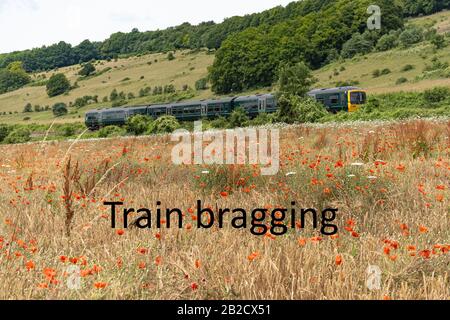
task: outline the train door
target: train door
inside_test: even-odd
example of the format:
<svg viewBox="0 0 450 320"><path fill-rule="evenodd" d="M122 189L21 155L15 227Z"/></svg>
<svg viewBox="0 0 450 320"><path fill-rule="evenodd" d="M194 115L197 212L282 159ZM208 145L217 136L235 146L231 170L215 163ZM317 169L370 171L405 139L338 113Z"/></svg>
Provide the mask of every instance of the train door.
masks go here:
<svg viewBox="0 0 450 320"><path fill-rule="evenodd" d="M166 110L166 112L168 116L172 115L172 108L173 110L172 106L168 106Z"/></svg>
<svg viewBox="0 0 450 320"><path fill-rule="evenodd" d="M265 113L267 109L267 98L260 98L258 101L258 112L261 113Z"/></svg>
<svg viewBox="0 0 450 320"><path fill-rule="evenodd" d="M208 105L206 103L202 103L201 108L201 115L202 117L206 117L208 113Z"/></svg>

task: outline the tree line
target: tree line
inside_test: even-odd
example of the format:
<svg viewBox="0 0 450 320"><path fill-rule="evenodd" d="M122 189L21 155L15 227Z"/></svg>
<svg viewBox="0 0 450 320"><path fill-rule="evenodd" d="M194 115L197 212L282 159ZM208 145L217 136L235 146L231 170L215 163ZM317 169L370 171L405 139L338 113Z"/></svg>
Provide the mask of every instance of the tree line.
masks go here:
<svg viewBox="0 0 450 320"><path fill-rule="evenodd" d="M304 17L315 12L321 11L335 6L338 1L332 0L306 0L291 3L284 7L280 6L258 13L241 16L231 17L218 24L211 21L193 25L186 23L163 30L141 32L135 28L130 33L116 32L103 42L93 42L86 40L75 47L62 41L53 45L0 55L0 69L5 68L12 62L21 61L26 72L45 71L89 61L93 59L103 59L112 58L122 55L135 55L156 52L165 52L180 49L197 49L202 48L217 49L221 47L223 42L231 36L250 28L267 27L273 26L285 21L300 17ZM450 0L398 0L396 1L388 1L390 5L383 8L387 10L391 7L398 9L398 16L416 16L422 14L430 14L450 7ZM338 13L346 15L351 20L352 11ZM340 25L331 25L330 28L342 26ZM365 3L366 1L353 1L357 3ZM374 2L386 3L384 1L378 0ZM326 16L317 19L329 19ZM329 29L330 33L333 34L333 29Z"/></svg>

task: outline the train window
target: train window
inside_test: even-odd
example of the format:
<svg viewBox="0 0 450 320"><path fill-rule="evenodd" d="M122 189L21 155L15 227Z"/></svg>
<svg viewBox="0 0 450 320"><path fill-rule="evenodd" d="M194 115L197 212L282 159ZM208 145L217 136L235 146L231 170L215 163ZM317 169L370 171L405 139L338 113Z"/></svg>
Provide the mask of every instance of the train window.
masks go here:
<svg viewBox="0 0 450 320"><path fill-rule="evenodd" d="M367 99L366 93L364 92L352 92L350 96L351 103L354 104L365 104Z"/></svg>
<svg viewBox="0 0 450 320"><path fill-rule="evenodd" d="M339 102L339 96L337 95L333 96L332 96L328 99L330 99L330 103L333 104L338 104Z"/></svg>

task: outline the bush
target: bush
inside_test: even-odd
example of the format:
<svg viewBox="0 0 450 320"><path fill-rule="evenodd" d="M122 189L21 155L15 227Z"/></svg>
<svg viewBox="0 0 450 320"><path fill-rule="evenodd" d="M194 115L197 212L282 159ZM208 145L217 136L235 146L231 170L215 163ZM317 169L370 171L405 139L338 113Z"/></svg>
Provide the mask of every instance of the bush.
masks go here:
<svg viewBox="0 0 450 320"><path fill-rule="evenodd" d="M154 121L148 128L147 132L150 133L170 133L180 128L180 124L176 118L172 116L162 116Z"/></svg>
<svg viewBox="0 0 450 320"><path fill-rule="evenodd" d="M266 124L273 123L274 119L273 114L263 113L259 115L256 118L251 121L251 125L258 126L264 125Z"/></svg>
<svg viewBox="0 0 450 320"><path fill-rule="evenodd" d="M122 136L125 134L126 130L120 127L116 126L109 126L101 128L98 132L98 136L99 138L116 137Z"/></svg>
<svg viewBox="0 0 450 320"><path fill-rule="evenodd" d="M436 49L441 49L447 46L446 41L446 40L444 35L436 34L431 38L431 40L430 41Z"/></svg>
<svg viewBox="0 0 450 320"><path fill-rule="evenodd" d="M329 114L323 105L312 98L308 97L306 98L294 96L287 96L283 95L279 97L278 103L279 109L275 118L279 121L287 123L311 123L318 122L322 118Z"/></svg>
<svg viewBox="0 0 450 320"><path fill-rule="evenodd" d="M4 140L5 143L10 144L23 143L27 142L31 140L31 133L29 129L24 127L20 127L10 132L6 138Z"/></svg>
<svg viewBox="0 0 450 320"><path fill-rule="evenodd" d="M423 39L423 32L421 28L413 26L415 27L410 27L406 29L400 34L399 39L399 40L403 47L407 48L414 44L421 42Z"/></svg>
<svg viewBox="0 0 450 320"><path fill-rule="evenodd" d="M386 75L391 73L391 70L387 68L386 68L382 70L380 74L382 75Z"/></svg>
<svg viewBox="0 0 450 320"><path fill-rule="evenodd" d="M127 120L126 129L126 131L135 135L140 135L144 134L147 130L150 124L152 123L153 119L150 117L142 115L137 115L132 117Z"/></svg>
<svg viewBox="0 0 450 320"><path fill-rule="evenodd" d="M379 51L387 51L394 48L398 45L398 40L396 35L392 33L393 34L386 34L381 37L378 41L376 45L376 50Z"/></svg>
<svg viewBox="0 0 450 320"><path fill-rule="evenodd" d="M169 52L167 56L167 58L170 62L171 61L175 59L175 56L173 52Z"/></svg>
<svg viewBox="0 0 450 320"><path fill-rule="evenodd" d="M402 77L398 79L397 78L396 85L402 84L408 82L408 79L404 77Z"/></svg>
<svg viewBox="0 0 450 320"><path fill-rule="evenodd" d="M76 134L77 130L76 126L72 124L67 124L60 126L57 131L59 134L60 135L64 137L68 137L72 136Z"/></svg>
<svg viewBox="0 0 450 320"><path fill-rule="evenodd" d="M207 90L208 88L208 82L207 78L203 78L196 81L195 86L196 90L200 91L201 90Z"/></svg>
<svg viewBox="0 0 450 320"><path fill-rule="evenodd" d="M67 105L64 103L55 103L57 104L53 105L52 110L53 114L57 117L63 116L67 114L68 112Z"/></svg>
<svg viewBox="0 0 450 320"><path fill-rule="evenodd" d="M402 72L406 72L414 69L415 67L413 65L409 64L405 65L401 70Z"/></svg>
<svg viewBox="0 0 450 320"><path fill-rule="evenodd" d="M424 98L426 102L431 103L438 103L443 101L450 97L450 89L446 87L435 87L435 88L427 90L424 93Z"/></svg>
<svg viewBox="0 0 450 320"><path fill-rule="evenodd" d="M46 85L47 93L49 97L54 97L63 94L67 92L71 89L71 86L69 81L64 74L60 73L59 74L53 75L49 80Z"/></svg>
<svg viewBox="0 0 450 320"><path fill-rule="evenodd" d="M78 73L78 75L86 77L89 76L95 72L96 70L95 66L92 63L88 62L90 63L86 63Z"/></svg>
<svg viewBox="0 0 450 320"><path fill-rule="evenodd" d="M8 136L12 129L10 126L3 124L1 124L0 127L0 142L3 142L7 136Z"/></svg>
<svg viewBox="0 0 450 320"><path fill-rule="evenodd" d="M228 122L226 118L221 116L215 119L210 122L210 125L212 128L223 129L228 127Z"/></svg>
<svg viewBox="0 0 450 320"><path fill-rule="evenodd" d="M23 113L28 113L33 112L33 108L31 104L32 103L27 103L24 108Z"/></svg>
<svg viewBox="0 0 450 320"><path fill-rule="evenodd" d="M373 78L376 78L380 76L381 75L381 71L378 69L377 69L373 71L372 74Z"/></svg>
<svg viewBox="0 0 450 320"><path fill-rule="evenodd" d="M232 113L229 118L228 123L228 127L230 128L245 127L249 125L250 120L247 114L243 108L236 108Z"/></svg>

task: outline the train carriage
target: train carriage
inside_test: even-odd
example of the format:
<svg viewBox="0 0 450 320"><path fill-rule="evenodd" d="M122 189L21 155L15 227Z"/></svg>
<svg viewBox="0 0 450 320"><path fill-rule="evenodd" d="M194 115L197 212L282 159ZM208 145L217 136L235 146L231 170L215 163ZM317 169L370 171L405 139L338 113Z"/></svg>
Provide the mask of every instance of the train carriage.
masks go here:
<svg viewBox="0 0 450 320"><path fill-rule="evenodd" d="M263 113L273 113L277 111L277 100L275 95L271 94L262 94L260 95L255 95L217 99L154 105L92 110L86 113L85 123L88 128L95 129L110 125L125 125L128 119L137 115L146 115L155 119L166 115L173 116L180 121L194 121L202 119L212 119L220 116L225 117L229 116L238 108L242 108L247 113L249 117L254 118ZM367 96L365 91L356 87L341 87L337 88L312 90L307 94L323 104L328 110L335 113L340 111L353 112L358 110L367 100Z"/></svg>
<svg viewBox="0 0 450 320"><path fill-rule="evenodd" d="M342 87L322 89L313 90L308 93L308 95L324 105L330 112L336 113L341 111L350 112L354 112L358 110L360 106L366 103L367 99L367 95L365 91L357 87L348 86L346 87Z"/></svg>

